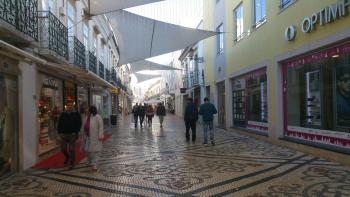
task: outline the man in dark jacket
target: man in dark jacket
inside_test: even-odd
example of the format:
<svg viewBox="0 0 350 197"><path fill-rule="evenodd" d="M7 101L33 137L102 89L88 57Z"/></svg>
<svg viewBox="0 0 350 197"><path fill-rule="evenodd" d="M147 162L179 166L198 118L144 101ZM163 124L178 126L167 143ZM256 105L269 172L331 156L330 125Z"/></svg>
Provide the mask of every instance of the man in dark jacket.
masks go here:
<svg viewBox="0 0 350 197"><path fill-rule="evenodd" d="M186 140L188 141L190 140L190 136L189 131L191 127L192 133L192 142L195 143L196 137L196 123L198 119L198 113L197 106L194 104L192 99L188 97L187 101L187 105L185 109L184 119L186 127Z"/></svg>
<svg viewBox="0 0 350 197"><path fill-rule="evenodd" d="M139 113L139 108L138 103L136 103L132 110L133 116L134 118L135 128L137 128L138 119Z"/></svg>
<svg viewBox="0 0 350 197"><path fill-rule="evenodd" d="M140 126L142 129L144 120L146 114L145 109L145 104L141 105L141 103L138 108L138 113L140 122Z"/></svg>
<svg viewBox="0 0 350 197"><path fill-rule="evenodd" d="M80 114L78 112L74 111L73 110L73 102L69 100L66 104L66 111L61 113L61 114L58 121L58 133L60 134L61 140L61 148L63 155L64 153L65 159L64 163L65 165L69 164L68 168L70 169L74 167L75 161L75 143L78 137L78 134L81 128L82 123L82 119Z"/></svg>
<svg viewBox="0 0 350 197"><path fill-rule="evenodd" d="M164 105L162 104L164 103L159 103L156 111L156 115L159 117L160 127L160 128L164 128L163 127L164 116L166 116L166 110Z"/></svg>
<svg viewBox="0 0 350 197"><path fill-rule="evenodd" d="M215 145L214 137L213 122L213 115L217 113L217 111L215 107L212 103L210 103L208 97L204 98L204 105L203 103L200 107L199 114L202 115L203 124L204 132L204 144L207 144L208 142L208 128L210 132L210 138L212 145Z"/></svg>

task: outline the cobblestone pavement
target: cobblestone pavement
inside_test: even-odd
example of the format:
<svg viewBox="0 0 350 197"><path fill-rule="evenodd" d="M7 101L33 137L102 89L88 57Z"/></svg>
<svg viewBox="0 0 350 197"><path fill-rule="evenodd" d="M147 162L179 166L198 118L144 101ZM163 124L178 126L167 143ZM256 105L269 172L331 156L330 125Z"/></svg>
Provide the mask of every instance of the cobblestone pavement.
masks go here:
<svg viewBox="0 0 350 197"><path fill-rule="evenodd" d="M36 170L32 169L20 174L14 175L0 182L0 196L28 196L32 197L53 196L61 197L118 196L230 196L256 197L301 196L311 197L336 196L350 196L350 168L299 152L240 135L232 132L216 129L216 146L210 146L203 145L202 129L197 128L197 140L195 144L186 142L183 121L177 117L169 115L165 120L164 128L160 129L158 121L155 117L152 128L135 128L129 119L120 122L119 127L112 130L113 137L104 144L104 148L99 158L98 171L93 173L84 161L73 170L67 171L63 169Z"/></svg>

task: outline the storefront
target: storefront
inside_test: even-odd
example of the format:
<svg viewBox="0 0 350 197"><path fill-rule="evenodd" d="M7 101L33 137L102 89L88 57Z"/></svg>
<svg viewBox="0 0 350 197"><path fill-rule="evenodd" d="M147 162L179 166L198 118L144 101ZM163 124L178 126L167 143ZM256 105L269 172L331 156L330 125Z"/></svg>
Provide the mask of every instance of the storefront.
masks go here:
<svg viewBox="0 0 350 197"><path fill-rule="evenodd" d="M343 42L342 44L334 46L301 56L282 62L283 71L284 107L284 134L287 138L314 145L341 151L349 151L350 145L350 42Z"/></svg>
<svg viewBox="0 0 350 197"><path fill-rule="evenodd" d="M234 127L246 128L250 130L255 131L261 134L267 135L268 129L268 119L267 86L267 82L266 67L246 74L235 78L232 81L232 91L233 123Z"/></svg>
<svg viewBox="0 0 350 197"><path fill-rule="evenodd" d="M38 78L40 95L38 103L38 113L39 133L39 137L38 142L39 140L38 154L41 155L57 147L58 147L57 137L58 137L57 127L58 121L59 116L63 109L63 100L62 102L63 96L62 94L63 90L63 81L59 79L45 74L40 73Z"/></svg>
<svg viewBox="0 0 350 197"><path fill-rule="evenodd" d="M92 101L94 106L95 105L97 109L99 114L102 116L105 126L109 126L109 118L110 114L109 111L110 107L109 102L109 93L105 90L99 87L98 88L94 88L92 96Z"/></svg>
<svg viewBox="0 0 350 197"><path fill-rule="evenodd" d="M16 171L18 168L18 141L19 137L18 128L18 82L18 73L17 62L4 57L0 57L0 177L8 173Z"/></svg>

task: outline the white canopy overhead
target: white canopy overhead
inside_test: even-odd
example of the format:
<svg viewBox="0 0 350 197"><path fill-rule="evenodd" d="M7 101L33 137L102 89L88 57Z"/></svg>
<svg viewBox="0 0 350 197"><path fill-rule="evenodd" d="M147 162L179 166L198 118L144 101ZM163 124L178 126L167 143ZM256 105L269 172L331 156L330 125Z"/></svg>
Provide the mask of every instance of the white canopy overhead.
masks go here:
<svg viewBox="0 0 350 197"><path fill-rule="evenodd" d="M143 61L139 61L134 63L129 64L131 65L131 73L135 73L139 71L146 70L182 70L173 67L160 64L155 63L150 61L145 60L141 60Z"/></svg>
<svg viewBox="0 0 350 197"><path fill-rule="evenodd" d="M111 24L115 32L120 51L120 64L123 64L135 62L159 55L182 49L201 40L217 34L216 32L202 30L184 27L151 19L122 10L107 14Z"/></svg>
<svg viewBox="0 0 350 197"><path fill-rule="evenodd" d="M137 6L151 3L160 1L164 1L162 0L89 0L90 10L90 14L93 15L97 15L119 10L123 9Z"/></svg>
<svg viewBox="0 0 350 197"><path fill-rule="evenodd" d="M159 75L151 75L136 73L132 73L136 76L138 83L139 83L152 79L157 78L162 76L158 74Z"/></svg>

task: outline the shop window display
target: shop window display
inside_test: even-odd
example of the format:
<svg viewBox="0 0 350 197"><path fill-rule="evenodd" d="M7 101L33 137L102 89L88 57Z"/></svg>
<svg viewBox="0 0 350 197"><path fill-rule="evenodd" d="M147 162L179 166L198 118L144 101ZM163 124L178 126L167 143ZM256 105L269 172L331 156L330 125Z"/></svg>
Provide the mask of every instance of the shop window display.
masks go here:
<svg viewBox="0 0 350 197"><path fill-rule="evenodd" d="M17 127L18 123L17 117L14 115L18 113L17 104L17 98L18 94L17 89L17 82L15 78L4 74L0 73L0 177L5 174L12 171L16 170L17 160L17 144L16 140L18 137Z"/></svg>
<svg viewBox="0 0 350 197"><path fill-rule="evenodd" d="M39 137L39 155L47 152L58 146L57 139L58 135L57 130L57 125L59 116L62 110L62 83L60 80L45 76L43 76L42 86L40 95L40 99L38 104L38 108L39 112L38 117L40 126Z"/></svg>
<svg viewBox="0 0 350 197"><path fill-rule="evenodd" d="M350 54L350 44L347 44L348 47L339 47L333 48L310 55L305 56L284 64L284 79L286 83L284 88L287 90L284 95L286 123L285 127L286 131L285 136L326 144L329 144L344 147L350 147Z"/></svg>
<svg viewBox="0 0 350 197"><path fill-rule="evenodd" d="M268 129L268 114L267 91L267 83L266 68L248 73L241 77L233 80L233 89L232 93L233 101L233 122L235 126L246 128L259 132L266 133Z"/></svg>

